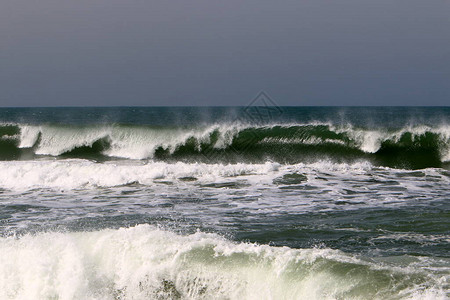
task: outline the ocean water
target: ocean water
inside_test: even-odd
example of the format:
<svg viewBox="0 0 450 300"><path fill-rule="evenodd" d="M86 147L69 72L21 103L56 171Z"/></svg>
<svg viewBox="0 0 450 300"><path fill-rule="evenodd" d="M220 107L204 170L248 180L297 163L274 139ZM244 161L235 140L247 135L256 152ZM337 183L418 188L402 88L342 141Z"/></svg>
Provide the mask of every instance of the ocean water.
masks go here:
<svg viewBox="0 0 450 300"><path fill-rule="evenodd" d="M450 107L298 107L250 106L232 107L0 108L0 299L448 299L450 294Z"/></svg>

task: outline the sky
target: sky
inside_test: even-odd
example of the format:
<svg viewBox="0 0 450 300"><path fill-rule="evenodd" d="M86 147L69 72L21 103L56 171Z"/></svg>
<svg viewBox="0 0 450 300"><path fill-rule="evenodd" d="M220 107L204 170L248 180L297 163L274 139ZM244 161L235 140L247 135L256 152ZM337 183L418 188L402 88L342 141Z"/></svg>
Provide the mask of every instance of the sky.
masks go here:
<svg viewBox="0 0 450 300"><path fill-rule="evenodd" d="M243 0L169 0L1 0L0 5L0 106L130 106L177 105L246 106L260 91L264 91L279 105L450 105L450 0L444 0L301 0L289 1Z"/></svg>

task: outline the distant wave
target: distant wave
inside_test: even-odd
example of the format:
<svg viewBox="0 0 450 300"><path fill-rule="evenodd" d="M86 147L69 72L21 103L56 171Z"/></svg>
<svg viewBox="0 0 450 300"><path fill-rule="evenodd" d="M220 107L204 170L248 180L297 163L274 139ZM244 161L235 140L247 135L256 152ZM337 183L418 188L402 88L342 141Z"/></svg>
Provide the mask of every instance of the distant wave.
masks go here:
<svg viewBox="0 0 450 300"><path fill-rule="evenodd" d="M254 126L243 124L218 124L192 128L127 125L70 126L66 125L35 125L9 124L0 125L0 159L4 160L29 159L38 156L72 157L102 160L115 158L130 159L149 159L169 161L200 162L255 162L273 161L283 163L296 163L328 159L340 162L364 159L378 165L413 169L431 167L439 167L450 161L450 125L443 125L436 127L421 125L406 127L399 129L368 129L351 126L336 126L324 123L313 123L309 124L276 124L264 126Z"/></svg>

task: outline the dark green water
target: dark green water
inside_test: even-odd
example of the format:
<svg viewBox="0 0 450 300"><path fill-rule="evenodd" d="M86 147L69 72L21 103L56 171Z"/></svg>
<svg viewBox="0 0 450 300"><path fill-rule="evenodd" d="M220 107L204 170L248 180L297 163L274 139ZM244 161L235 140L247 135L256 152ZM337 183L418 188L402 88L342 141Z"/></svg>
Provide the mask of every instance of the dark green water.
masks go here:
<svg viewBox="0 0 450 300"><path fill-rule="evenodd" d="M0 109L0 259L0 298L11 299L322 299L445 299L449 296L450 210L450 109L446 107L432 108L378 107L368 108L251 106L243 108L6 108Z"/></svg>

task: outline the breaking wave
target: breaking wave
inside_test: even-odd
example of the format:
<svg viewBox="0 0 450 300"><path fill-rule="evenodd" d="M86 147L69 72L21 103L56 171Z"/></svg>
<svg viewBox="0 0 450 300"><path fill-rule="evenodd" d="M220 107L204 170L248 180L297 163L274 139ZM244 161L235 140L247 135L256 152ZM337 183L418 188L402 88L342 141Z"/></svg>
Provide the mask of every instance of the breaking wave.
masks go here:
<svg viewBox="0 0 450 300"><path fill-rule="evenodd" d="M52 232L0 238L0 298L5 299L232 299L431 299L445 299L445 272L432 268L433 262L409 256L387 259L368 259L347 254L337 250L316 248L302 249L232 242L218 235L199 232L189 235L181 235L147 225L139 225L134 227L87 232Z"/></svg>
<svg viewBox="0 0 450 300"><path fill-rule="evenodd" d="M291 163L308 162L327 159L340 162L345 162L363 159L378 165L414 169L430 167L441 167L450 161L450 125L443 125L438 127L422 126L414 126L397 129L367 129L350 126L336 126L329 124L311 123L313 124L279 124L263 126L253 126L242 124L219 124L193 128L126 125L99 125L95 126L43 125L39 126L8 124L0 126L0 159L7 160L30 159L39 156L72 157L98 160L119 159L150 159L168 161L201 162L245 162L260 163L268 160L283 163Z"/></svg>
<svg viewBox="0 0 450 300"><path fill-rule="evenodd" d="M162 181L164 183L173 182L196 182L200 184L212 184L218 181L223 184L235 182L238 178L268 184L297 184L306 181L308 173L321 172L332 173L337 177L344 172L349 172L355 175L367 173L373 170L373 166L366 162L351 164L338 164L330 162L319 162L311 164L282 165L275 162L267 162L263 164L210 164L198 163L190 164L179 162L173 164L164 162L127 163L117 162L96 163L88 160L74 159L47 161L46 160L28 161L0 162L0 169L4 170L0 175L0 188L22 190L38 188L75 189L90 187L109 187L136 184L149 186L157 184Z"/></svg>

